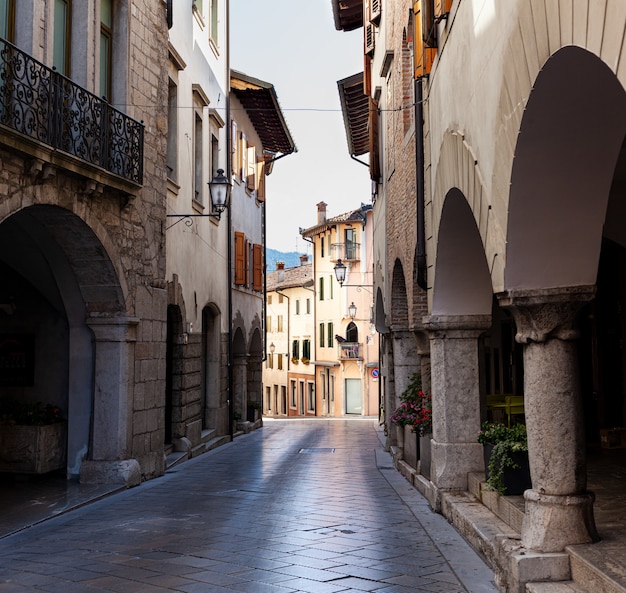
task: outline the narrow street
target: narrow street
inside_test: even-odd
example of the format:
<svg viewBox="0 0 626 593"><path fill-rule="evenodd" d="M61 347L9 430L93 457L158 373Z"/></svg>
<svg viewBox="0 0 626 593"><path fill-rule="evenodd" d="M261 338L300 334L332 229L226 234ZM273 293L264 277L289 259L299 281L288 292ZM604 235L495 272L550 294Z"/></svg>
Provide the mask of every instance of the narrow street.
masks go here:
<svg viewBox="0 0 626 593"><path fill-rule="evenodd" d="M494 593L493 573L442 516L432 513L424 499L393 469L391 458L383 449L377 421L370 419L267 421L261 429L174 468L162 477L44 522L0 541L0 593L43 591L63 593L129 592L160 593L175 591L191 593L288 593L295 592L328 593L374 591L378 593Z"/></svg>

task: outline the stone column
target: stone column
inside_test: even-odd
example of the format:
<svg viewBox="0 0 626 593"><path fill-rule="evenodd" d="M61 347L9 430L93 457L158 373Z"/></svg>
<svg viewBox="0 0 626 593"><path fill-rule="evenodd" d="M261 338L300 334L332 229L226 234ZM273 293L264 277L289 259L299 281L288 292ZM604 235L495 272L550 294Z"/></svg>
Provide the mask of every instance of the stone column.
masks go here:
<svg viewBox="0 0 626 593"><path fill-rule="evenodd" d="M415 334L411 331L392 328L393 351L394 381L394 397L389 410L386 411L389 416L401 402L400 398L402 394L407 388L411 379L411 375L419 370L419 357L417 353L417 343L415 339ZM403 427L390 427L390 432L392 436L392 443L398 447L398 451L396 456L396 460L403 460L403 438L398 434L404 432Z"/></svg>
<svg viewBox="0 0 626 593"><path fill-rule="evenodd" d="M247 355L244 354L240 355L235 355L233 359L233 381L231 398L233 398L234 410L242 415L242 420L246 420L247 400L247 369L248 359Z"/></svg>
<svg viewBox="0 0 626 593"><path fill-rule="evenodd" d="M433 439L431 445L432 454L430 479L440 491L466 490L468 486L468 473L484 471L483 447L476 441L480 428L480 408L478 338L491 324L491 315L445 316L433 315L424 319L424 325L430 334L431 379L433 414Z"/></svg>
<svg viewBox="0 0 626 593"><path fill-rule="evenodd" d="M511 310L517 325L516 341L524 344L524 402L528 441L532 489L525 492L526 508L522 530L522 543L526 548L542 552L559 552L569 545L597 541L597 535L593 515L593 494L586 491L586 466L576 344L578 333L575 327L576 315L582 305L594 297L594 287L574 287L551 290L513 291L499 295L501 305Z"/></svg>
<svg viewBox="0 0 626 593"><path fill-rule="evenodd" d="M141 480L141 470L137 460L130 458L132 446L132 428L133 388L135 379L134 348L138 319L120 317L106 318L88 318L87 324L93 332L95 343L95 363L93 419L90 459L81 465L80 481L86 483L123 483L129 486L138 484Z"/></svg>

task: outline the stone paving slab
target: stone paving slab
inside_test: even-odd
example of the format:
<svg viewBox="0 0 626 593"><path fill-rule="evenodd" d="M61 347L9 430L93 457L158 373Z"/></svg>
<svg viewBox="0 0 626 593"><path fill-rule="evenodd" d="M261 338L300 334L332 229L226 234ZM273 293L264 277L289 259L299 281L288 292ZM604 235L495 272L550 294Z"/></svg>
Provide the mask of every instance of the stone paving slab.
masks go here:
<svg viewBox="0 0 626 593"><path fill-rule="evenodd" d="M263 428L173 468L165 476L45 522L0 540L0 593L39 591L70 593L164 593L173 591L187 593L348 593L496 593L491 570L442 516L432 513L425 499L391 467L389 455L383 451L376 420L314 420L267 421Z"/></svg>

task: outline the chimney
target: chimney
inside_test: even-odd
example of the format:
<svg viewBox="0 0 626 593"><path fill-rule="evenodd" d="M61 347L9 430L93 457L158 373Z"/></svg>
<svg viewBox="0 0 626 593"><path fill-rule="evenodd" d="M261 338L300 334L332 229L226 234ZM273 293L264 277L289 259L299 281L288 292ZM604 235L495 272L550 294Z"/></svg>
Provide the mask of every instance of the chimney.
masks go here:
<svg viewBox="0 0 626 593"><path fill-rule="evenodd" d="M323 201L317 204L318 214L318 224L320 224L326 221L326 212L327 204Z"/></svg>
<svg viewBox="0 0 626 593"><path fill-rule="evenodd" d="M304 254L300 255L300 266L308 264L308 256L307 254Z"/></svg>
<svg viewBox="0 0 626 593"><path fill-rule="evenodd" d="M276 270L284 270L285 268L285 262L279 261L277 261L276 264Z"/></svg>

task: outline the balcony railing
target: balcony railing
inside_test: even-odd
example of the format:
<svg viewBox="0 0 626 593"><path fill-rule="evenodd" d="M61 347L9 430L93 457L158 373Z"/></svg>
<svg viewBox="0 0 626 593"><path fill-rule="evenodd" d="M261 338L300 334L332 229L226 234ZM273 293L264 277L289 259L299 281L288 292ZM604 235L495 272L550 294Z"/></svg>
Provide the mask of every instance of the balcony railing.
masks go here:
<svg viewBox="0 0 626 593"><path fill-rule="evenodd" d="M77 85L69 79L44 65L5 40L0 39L0 123L25 136L64 152L137 184L143 184L143 125L114 108L109 103Z"/></svg>
<svg viewBox="0 0 626 593"><path fill-rule="evenodd" d="M340 360L362 360L361 349L361 344L357 342L343 342L339 344L340 348L340 354L339 356Z"/></svg>
<svg viewBox="0 0 626 593"><path fill-rule="evenodd" d="M360 260L360 243L352 242L346 242L344 243L333 243L330 247L330 259L334 261L340 259L344 261L356 261Z"/></svg>

